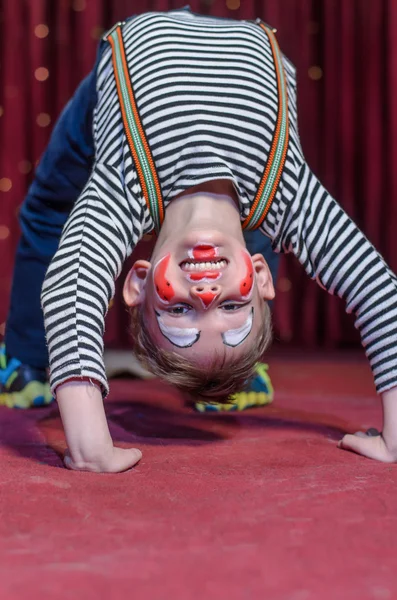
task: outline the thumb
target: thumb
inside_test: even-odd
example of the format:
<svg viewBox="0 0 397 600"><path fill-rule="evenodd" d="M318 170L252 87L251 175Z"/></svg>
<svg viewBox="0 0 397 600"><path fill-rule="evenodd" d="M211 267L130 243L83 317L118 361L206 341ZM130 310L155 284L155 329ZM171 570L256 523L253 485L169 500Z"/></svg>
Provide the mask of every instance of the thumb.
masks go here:
<svg viewBox="0 0 397 600"><path fill-rule="evenodd" d="M139 462L142 457L142 453L139 449L133 448L126 449L124 448L114 447L113 452L113 463L111 466L111 471L116 472L121 472L129 469Z"/></svg>

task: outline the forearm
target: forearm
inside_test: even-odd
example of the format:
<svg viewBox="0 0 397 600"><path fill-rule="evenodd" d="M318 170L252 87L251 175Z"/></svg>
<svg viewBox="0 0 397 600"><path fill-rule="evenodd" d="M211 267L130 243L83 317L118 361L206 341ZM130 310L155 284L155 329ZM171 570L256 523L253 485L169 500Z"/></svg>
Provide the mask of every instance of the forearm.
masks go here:
<svg viewBox="0 0 397 600"><path fill-rule="evenodd" d="M382 394L383 414L384 423L383 424L383 432L382 432L385 443L390 453L392 453L397 458L397 387L395 387Z"/></svg>
<svg viewBox="0 0 397 600"><path fill-rule="evenodd" d="M96 463L101 461L103 456L107 454L113 445L104 409L101 391L99 386L84 382L64 383L57 388L57 399L69 452L75 464L83 468L89 463Z"/></svg>

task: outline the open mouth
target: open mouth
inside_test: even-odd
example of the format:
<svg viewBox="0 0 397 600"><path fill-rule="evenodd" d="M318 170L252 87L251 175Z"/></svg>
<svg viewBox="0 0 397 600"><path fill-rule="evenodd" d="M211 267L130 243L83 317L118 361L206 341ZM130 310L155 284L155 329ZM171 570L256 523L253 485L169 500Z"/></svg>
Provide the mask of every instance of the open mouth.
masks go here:
<svg viewBox="0 0 397 600"><path fill-rule="evenodd" d="M220 272L227 267L229 261L224 258L220 257L216 259L211 261L200 261L192 259L189 259L182 262L179 265L182 270L186 272L215 271Z"/></svg>

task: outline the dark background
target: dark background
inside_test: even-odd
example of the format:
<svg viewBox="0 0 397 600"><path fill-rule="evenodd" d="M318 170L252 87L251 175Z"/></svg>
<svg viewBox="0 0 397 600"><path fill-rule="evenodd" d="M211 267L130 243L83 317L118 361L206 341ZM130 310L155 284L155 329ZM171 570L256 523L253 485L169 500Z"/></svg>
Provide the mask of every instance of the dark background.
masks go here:
<svg viewBox="0 0 397 600"><path fill-rule="evenodd" d="M397 114L395 108L397 81L397 0L191 0L189 4L193 12L243 19L261 18L278 29L277 36L283 51L296 65L298 72L300 134L307 161L323 183L386 258L393 270L397 270ZM58 115L80 81L93 66L98 41L103 31L128 15L154 10L167 10L184 6L189 3L182 0L1 0L0 8L0 340L5 328L15 250L19 233L17 218L19 208ZM351 316L345 316L343 302L327 294L309 279L293 256L282 257L275 307L276 340L294 346L339 348L357 346L359 341ZM120 295L121 276L118 285L118 293L107 318L106 343L112 346L127 345L126 314ZM139 254L149 254L153 240L146 239L140 245Z"/></svg>

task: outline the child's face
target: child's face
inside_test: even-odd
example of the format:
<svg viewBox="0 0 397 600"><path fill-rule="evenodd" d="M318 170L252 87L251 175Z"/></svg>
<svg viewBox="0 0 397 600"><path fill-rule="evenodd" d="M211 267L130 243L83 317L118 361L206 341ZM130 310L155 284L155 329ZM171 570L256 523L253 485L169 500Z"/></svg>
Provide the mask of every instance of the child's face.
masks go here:
<svg viewBox="0 0 397 600"><path fill-rule="evenodd" d="M262 299L270 299L275 295L268 267L261 255L251 256L240 241L220 235L212 242L210 236L195 234L182 241L163 245L159 252L155 251L144 282L144 308L146 321L153 340L163 349L173 351L204 366L212 361L215 353L221 356L242 354L250 343L255 339L262 322Z"/></svg>

